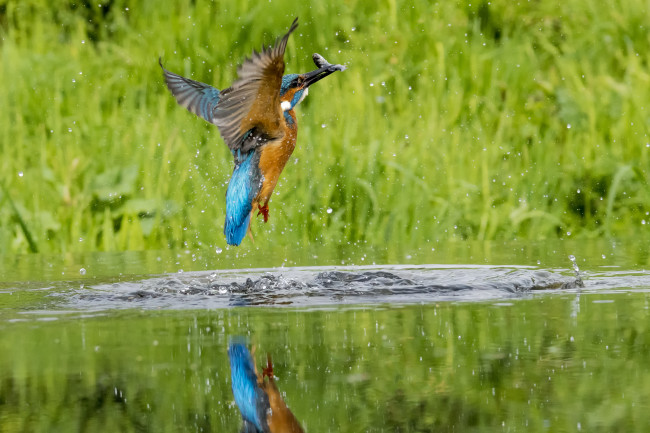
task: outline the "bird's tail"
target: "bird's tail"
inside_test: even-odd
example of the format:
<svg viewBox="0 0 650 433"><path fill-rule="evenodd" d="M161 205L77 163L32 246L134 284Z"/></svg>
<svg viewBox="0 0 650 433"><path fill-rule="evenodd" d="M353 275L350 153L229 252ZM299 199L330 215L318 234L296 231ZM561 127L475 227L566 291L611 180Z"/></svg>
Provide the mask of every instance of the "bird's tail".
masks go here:
<svg viewBox="0 0 650 433"><path fill-rule="evenodd" d="M251 217L249 213L242 223L237 224L234 218L226 217L224 229L224 233L228 244L236 246L240 245L243 239L248 231L249 226Z"/></svg>
<svg viewBox="0 0 650 433"><path fill-rule="evenodd" d="M224 229L225 234L228 245L240 245L248 230L251 218L251 214L253 207L253 199L259 191L260 185L260 175L257 166L259 156L255 156L257 152L253 151L246 155L242 162L236 165L229 183L226 195L226 217Z"/></svg>

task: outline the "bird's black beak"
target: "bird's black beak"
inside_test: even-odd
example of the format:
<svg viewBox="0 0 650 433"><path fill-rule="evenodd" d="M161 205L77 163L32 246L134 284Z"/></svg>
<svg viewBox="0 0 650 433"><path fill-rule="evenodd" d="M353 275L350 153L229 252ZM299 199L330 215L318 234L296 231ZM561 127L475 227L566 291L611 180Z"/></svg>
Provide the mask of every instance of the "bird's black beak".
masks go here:
<svg viewBox="0 0 650 433"><path fill-rule="evenodd" d="M346 69L345 66L337 65L327 64L314 71L299 75L301 80L302 78L304 88L308 87L320 80L337 71L342 71Z"/></svg>
<svg viewBox="0 0 650 433"><path fill-rule="evenodd" d="M299 80L302 81L302 87L306 88L310 86L320 80L335 72L335 70L331 70L328 68L318 68L320 69L303 74L299 75Z"/></svg>

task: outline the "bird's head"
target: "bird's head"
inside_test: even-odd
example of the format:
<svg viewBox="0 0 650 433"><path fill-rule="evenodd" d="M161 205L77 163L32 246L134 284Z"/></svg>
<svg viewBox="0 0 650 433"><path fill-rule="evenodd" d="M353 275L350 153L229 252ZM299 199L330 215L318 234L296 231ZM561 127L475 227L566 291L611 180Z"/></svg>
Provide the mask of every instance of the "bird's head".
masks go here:
<svg viewBox="0 0 650 433"><path fill-rule="evenodd" d="M291 110L303 100L308 95L308 87L337 70L330 67L325 67L303 74L290 74L283 76L280 92L280 98L282 110L285 111Z"/></svg>

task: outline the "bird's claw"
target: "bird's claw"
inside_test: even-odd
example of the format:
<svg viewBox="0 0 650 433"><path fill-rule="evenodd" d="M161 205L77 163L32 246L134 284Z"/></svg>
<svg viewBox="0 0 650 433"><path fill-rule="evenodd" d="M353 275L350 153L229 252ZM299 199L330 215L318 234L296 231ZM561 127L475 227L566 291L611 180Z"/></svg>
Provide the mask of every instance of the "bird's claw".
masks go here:
<svg viewBox="0 0 650 433"><path fill-rule="evenodd" d="M259 211L257 215L258 217L260 214L263 215L264 221L265 223L268 222L269 216L269 210L268 203L267 203L263 206L259 207Z"/></svg>
<svg viewBox="0 0 650 433"><path fill-rule="evenodd" d="M267 354L267 366L262 369L262 378L267 377L270 379L274 378L273 368L272 359L270 354Z"/></svg>

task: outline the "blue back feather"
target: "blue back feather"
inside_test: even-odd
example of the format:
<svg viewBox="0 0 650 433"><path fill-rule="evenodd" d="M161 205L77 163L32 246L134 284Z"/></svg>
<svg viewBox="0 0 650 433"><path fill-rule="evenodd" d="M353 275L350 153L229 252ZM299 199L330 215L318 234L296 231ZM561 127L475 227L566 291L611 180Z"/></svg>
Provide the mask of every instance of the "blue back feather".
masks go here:
<svg viewBox="0 0 650 433"><path fill-rule="evenodd" d="M235 400L245 422L252 423L259 432L265 431L266 425L266 412L269 406L268 398L264 392L257 384L257 379L251 354L243 343L238 342L230 343L228 351L230 361L232 389Z"/></svg>
<svg viewBox="0 0 650 433"><path fill-rule="evenodd" d="M261 174L258 166L259 160L259 155L254 150L244 155L239 154L235 155L236 165L229 183L226 195L226 217L224 229L225 234L228 245L239 245L242 241L247 232L251 216L252 202L260 189Z"/></svg>

